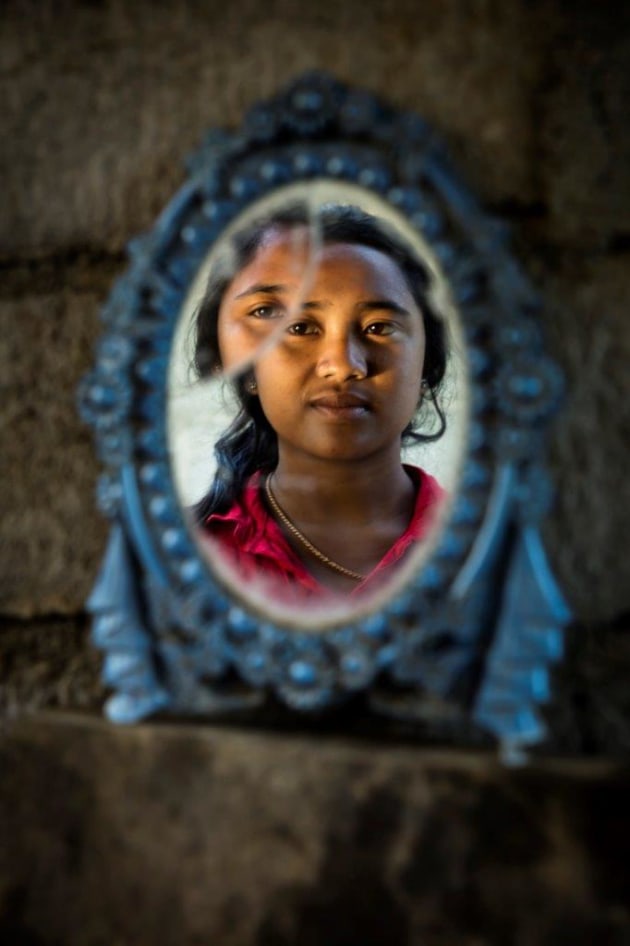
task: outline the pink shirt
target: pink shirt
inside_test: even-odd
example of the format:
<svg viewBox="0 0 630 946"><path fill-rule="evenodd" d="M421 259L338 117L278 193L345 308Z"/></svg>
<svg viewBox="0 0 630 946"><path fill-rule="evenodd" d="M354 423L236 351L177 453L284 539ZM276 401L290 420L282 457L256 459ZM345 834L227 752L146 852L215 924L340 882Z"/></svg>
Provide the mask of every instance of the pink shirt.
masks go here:
<svg viewBox="0 0 630 946"><path fill-rule="evenodd" d="M418 486L412 518L407 528L370 573L347 594L333 591L320 583L309 572L295 552L277 523L268 510L264 498L263 477L256 473L248 482L241 496L226 513L209 515L202 528L211 546L217 545L237 569L239 581L248 582L264 577L264 583L270 593L287 601L303 602L305 597L332 600L362 595L379 587L403 558L411 546L425 537L431 526L445 493L434 477L419 468L405 465L406 470Z"/></svg>

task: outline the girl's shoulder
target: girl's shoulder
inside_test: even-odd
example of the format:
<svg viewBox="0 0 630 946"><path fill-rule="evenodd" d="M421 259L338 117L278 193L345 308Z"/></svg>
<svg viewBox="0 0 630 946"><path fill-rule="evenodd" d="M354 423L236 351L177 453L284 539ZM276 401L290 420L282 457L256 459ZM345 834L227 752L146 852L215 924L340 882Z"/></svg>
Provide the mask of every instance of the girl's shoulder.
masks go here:
<svg viewBox="0 0 630 946"><path fill-rule="evenodd" d="M421 494L436 501L447 497L447 491L442 487L436 478L421 467L409 464L403 464L403 466L416 485L418 494Z"/></svg>
<svg viewBox="0 0 630 946"><path fill-rule="evenodd" d="M203 532L220 536L224 541L231 535L239 539L240 545L250 537L254 537L266 527L269 517L261 498L261 473L256 473L247 482L239 494L228 509L222 512L212 512L204 518L200 526Z"/></svg>
<svg viewBox="0 0 630 946"><path fill-rule="evenodd" d="M212 513L200 524L202 545L206 546L212 558L220 551L234 570L239 580L259 582L261 591L276 591L283 601L321 593L323 589L310 574L292 549L280 528L267 509L263 498L264 474L257 473L248 480L240 494L229 509L222 513Z"/></svg>
<svg viewBox="0 0 630 946"><path fill-rule="evenodd" d="M435 477L419 467L405 464L404 468L413 480L417 488L415 504L412 519L406 532L404 538L408 540L417 541L426 535L434 523L442 502L447 498L447 493Z"/></svg>

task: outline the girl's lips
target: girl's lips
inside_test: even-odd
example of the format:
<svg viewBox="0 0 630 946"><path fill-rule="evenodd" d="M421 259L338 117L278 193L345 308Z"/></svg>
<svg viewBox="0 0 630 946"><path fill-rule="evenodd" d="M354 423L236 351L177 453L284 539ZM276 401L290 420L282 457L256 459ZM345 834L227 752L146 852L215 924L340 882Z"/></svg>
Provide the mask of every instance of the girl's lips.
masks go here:
<svg viewBox="0 0 630 946"><path fill-rule="evenodd" d="M357 419L366 415L370 410L370 403L364 398L358 395L339 393L341 394L326 394L315 398L310 401L310 405L320 413L332 419L346 420Z"/></svg>

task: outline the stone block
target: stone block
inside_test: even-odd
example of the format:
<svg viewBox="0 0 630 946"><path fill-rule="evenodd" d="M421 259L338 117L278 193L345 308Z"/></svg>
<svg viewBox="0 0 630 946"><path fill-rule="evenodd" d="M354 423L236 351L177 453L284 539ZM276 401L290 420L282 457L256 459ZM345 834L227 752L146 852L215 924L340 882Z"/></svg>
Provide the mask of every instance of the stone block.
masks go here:
<svg viewBox="0 0 630 946"><path fill-rule="evenodd" d="M3 510L2 541L0 545L0 608L4 614L25 617L39 614L70 614L80 610L93 582L105 542L106 524L95 508L94 495L98 469L90 431L80 420L76 405L76 391L79 380L92 365L94 343L101 330L97 314L111 278L111 269L78 265L52 269L48 277L39 270L29 279L29 267L13 275L11 284L4 283L10 298L0 299L0 371L2 376L4 433L2 453L3 475L0 490Z"/></svg>
<svg viewBox="0 0 630 946"><path fill-rule="evenodd" d="M578 618L603 620L630 610L630 590L627 580L627 541L630 482L625 474L630 460L630 403L628 397L628 365L630 361L630 334L628 330L627 307L630 296L630 275L625 257L592 256L586 263L581 254L550 254L539 259L535 277L545 300L545 327L551 352L565 370L567 386L565 403L549 433L549 461L557 492L556 505L544 528L558 578Z"/></svg>
<svg viewBox="0 0 630 946"><path fill-rule="evenodd" d="M540 117L538 154L543 203L547 212L547 238L585 251L628 246L630 233L630 128L627 117L630 94L630 12L627 7L616 8L614 13L607 4L598 5L579 3L576 8L567 9L555 35L555 55L549 58L546 82L536 102Z"/></svg>
<svg viewBox="0 0 630 946"><path fill-rule="evenodd" d="M237 126L245 110L307 69L319 68L390 98L394 104L421 112L447 137L466 174L485 200L496 202L536 200L532 147L533 97L537 92L546 44L528 13L519 2L470 6L465 0L450 0L423 6L389 0L343 4L325 0L312 9L284 0L265 6L246 0L220 8L195 4L152 4L144 0L135 4L13 4L7 11L1 54L8 74L2 173L5 209L0 227L0 255L46 254L52 248L93 246L116 251L132 236L148 228L183 179L182 162L209 126Z"/></svg>
<svg viewBox="0 0 630 946"><path fill-rule="evenodd" d="M53 707L100 709L104 695L104 688L100 682L100 656L90 643L86 618L34 620L25 622L4 618L0 626L0 716L4 724L21 716Z"/></svg>

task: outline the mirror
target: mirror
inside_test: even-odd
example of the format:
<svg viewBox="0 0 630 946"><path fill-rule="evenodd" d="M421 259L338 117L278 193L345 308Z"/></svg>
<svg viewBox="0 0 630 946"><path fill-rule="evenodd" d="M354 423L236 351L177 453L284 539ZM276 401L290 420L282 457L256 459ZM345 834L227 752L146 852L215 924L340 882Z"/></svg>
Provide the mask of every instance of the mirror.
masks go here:
<svg viewBox="0 0 630 946"><path fill-rule="evenodd" d="M308 74L248 112L238 132L213 131L189 162L190 176L148 234L130 244L130 265L103 308L105 331L78 396L81 413L94 429L103 469L98 488L99 507L112 521L110 542L90 602L93 641L105 654L103 677L113 690L105 711L114 722L130 723L159 712L198 717L262 704L271 696L298 714L332 708L360 693L370 711L413 721L429 716L493 735L510 759L545 735L538 707L549 695L549 666L560 657L568 611L547 564L538 526L554 498L544 464L544 430L562 395L562 377L543 347L540 300L511 254L504 226L488 217L454 171L436 133L420 117L322 74ZM400 436L414 417L425 433L435 431L425 410L435 393L447 419L446 434L409 459L438 479L446 494L424 535L416 534L374 595L326 594L319 603L257 590L251 573L215 545L215 521L242 498L250 476L259 474L257 501L300 566L332 593L364 579L411 526L427 475L404 472ZM214 507L197 518L190 512L214 481L232 488L237 481L211 465L214 448L229 419L222 392L232 384L272 430L275 455L247 468L225 508ZM302 217L270 232L226 276L200 355L202 382L189 373L191 328L210 274L233 260L235 239L260 219L300 205ZM328 225L338 213L370 218L372 232L389 232L388 248L349 237L331 242ZM429 369L429 326L449 336L449 354L444 381ZM284 266L273 291L243 280L272 259ZM352 495L361 496L362 532L348 532ZM370 515L382 513L389 532L365 528L371 487ZM377 400L381 375L389 379L388 399ZM339 474L342 461L351 471L353 491ZM372 464L376 454L388 461L380 470ZM343 385L335 372L344 364Z"/></svg>
<svg viewBox="0 0 630 946"><path fill-rule="evenodd" d="M303 305L312 286L305 285L318 247L322 246L322 225L325 220L329 233L340 232L340 220L349 218L358 235L347 229L353 240L374 238L369 232L362 238L359 224L392 229L397 240L410 248L418 265L428 273L427 303L443 331L446 370L425 403L416 427L421 437L403 442L401 462L423 470L439 483L441 500L435 509L431 528L424 528L412 554L394 570L390 568L389 593L395 593L429 556L456 490L465 450L467 407L466 366L462 327L441 268L427 243L393 207L367 189L331 181L318 181L279 188L272 196L256 201L230 225L202 264L185 301L174 336L169 369L168 396L168 432L174 480L182 505L194 519L193 508L207 495L209 486L217 474L215 446L239 412L235 381L256 369L257 359L278 343L281 329L276 319L254 324L256 334L246 336L247 353L233 359L232 365L213 366L203 379L194 367L196 322L209 279L214 286L221 271L234 272L234 234L241 238L265 221L291 216L308 221L310 253L301 253L309 248L298 244L290 257L290 276L297 281ZM273 618L320 630L325 624L375 608L389 589L379 582L377 597L365 582L339 581L340 593L331 593L323 583L314 591L308 576L287 594L286 581L256 583L255 574L230 567L229 560L205 538L203 528L191 521L191 527L214 572L239 596ZM344 439L353 431L352 417L348 422L334 420L334 427ZM264 515L271 512L262 499L255 512L267 528L273 528ZM390 312L385 326L369 325L370 331L396 331ZM388 347L406 348L409 339L395 335ZM390 492L391 475L384 472L380 495ZM259 541L252 538L247 546L259 561ZM346 461L342 474L353 478L353 464ZM267 295L252 297L252 304L269 303ZM302 552L302 544L288 533L288 542ZM304 556L307 569L313 556L307 548ZM411 387L415 380L407 374L403 383ZM365 546L365 535L358 535L356 542ZM428 509L424 506L423 523L428 521ZM373 517L368 528L376 529ZM294 548L281 551L290 556ZM274 532L271 540L282 541ZM295 357L295 345L288 352ZM378 310L369 310L376 319Z"/></svg>

